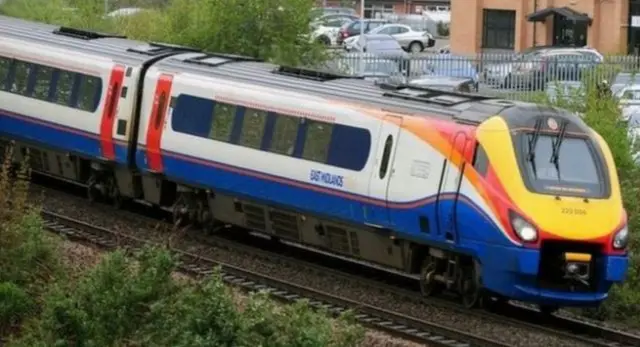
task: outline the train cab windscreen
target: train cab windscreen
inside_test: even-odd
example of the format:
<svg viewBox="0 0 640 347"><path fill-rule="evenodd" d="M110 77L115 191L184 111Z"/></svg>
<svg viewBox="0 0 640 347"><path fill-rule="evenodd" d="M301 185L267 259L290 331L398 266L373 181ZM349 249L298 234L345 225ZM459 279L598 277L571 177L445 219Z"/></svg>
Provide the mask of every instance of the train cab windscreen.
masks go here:
<svg viewBox="0 0 640 347"><path fill-rule="evenodd" d="M578 137L567 137L556 135L546 135L533 133L522 136L521 167L524 167L523 177L530 191L546 194L595 198L604 198L609 194L607 180L597 153L587 139Z"/></svg>

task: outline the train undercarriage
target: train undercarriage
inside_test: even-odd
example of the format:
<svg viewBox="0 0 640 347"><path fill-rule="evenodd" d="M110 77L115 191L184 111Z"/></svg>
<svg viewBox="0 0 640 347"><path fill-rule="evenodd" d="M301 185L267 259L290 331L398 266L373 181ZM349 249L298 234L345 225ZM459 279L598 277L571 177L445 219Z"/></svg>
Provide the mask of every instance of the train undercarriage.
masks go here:
<svg viewBox="0 0 640 347"><path fill-rule="evenodd" d="M470 308L489 303L504 302L502 298L487 295L482 288L481 267L470 257L398 238L393 231L371 227L361 228L299 212L280 208L170 181L159 175L144 175L103 163L88 160L72 154L20 143L5 141L0 143L0 151L12 146L14 162L19 163L28 160L32 172L84 187L89 201L110 203L117 208L122 208L125 203L135 202L162 209L172 214L174 223L181 226L192 225L207 231L220 230L222 225L233 225L267 236L276 241L283 240L350 261L362 263L373 267L419 280L422 294L426 296L436 295L445 290L459 295L464 306Z"/></svg>

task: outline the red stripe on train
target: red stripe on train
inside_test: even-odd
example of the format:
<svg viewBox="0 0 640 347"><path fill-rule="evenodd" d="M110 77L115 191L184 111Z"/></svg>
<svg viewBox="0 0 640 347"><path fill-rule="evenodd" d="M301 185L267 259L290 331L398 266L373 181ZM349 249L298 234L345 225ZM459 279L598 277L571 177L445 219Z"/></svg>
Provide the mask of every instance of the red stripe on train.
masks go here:
<svg viewBox="0 0 640 347"><path fill-rule="evenodd" d="M100 128L100 138L102 154L103 157L109 160L115 160L115 150L113 138L113 130L115 122L116 114L121 92L125 69L125 66L121 65L117 65L113 67L111 74L104 105Z"/></svg>
<svg viewBox="0 0 640 347"><path fill-rule="evenodd" d="M172 75L162 74L158 80L154 96L154 101L147 130L146 145L148 164L149 170L159 173L163 171L163 165L161 155L161 139L164 127L164 119L170 102L173 77Z"/></svg>

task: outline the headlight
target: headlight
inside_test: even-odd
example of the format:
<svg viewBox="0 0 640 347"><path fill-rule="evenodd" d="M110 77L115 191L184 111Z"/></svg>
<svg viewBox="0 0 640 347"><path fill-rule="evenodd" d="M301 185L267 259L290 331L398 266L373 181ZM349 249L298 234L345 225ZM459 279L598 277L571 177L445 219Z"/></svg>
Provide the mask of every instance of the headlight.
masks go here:
<svg viewBox="0 0 640 347"><path fill-rule="evenodd" d="M511 222L512 226L516 233L523 241L528 242L533 242L537 240L538 236L538 232L534 226L533 226L521 217L515 214L516 213L511 213Z"/></svg>
<svg viewBox="0 0 640 347"><path fill-rule="evenodd" d="M625 226L616 233L613 240L612 244L613 248L618 249L622 249L626 248L628 244L629 238L628 226L625 225Z"/></svg>

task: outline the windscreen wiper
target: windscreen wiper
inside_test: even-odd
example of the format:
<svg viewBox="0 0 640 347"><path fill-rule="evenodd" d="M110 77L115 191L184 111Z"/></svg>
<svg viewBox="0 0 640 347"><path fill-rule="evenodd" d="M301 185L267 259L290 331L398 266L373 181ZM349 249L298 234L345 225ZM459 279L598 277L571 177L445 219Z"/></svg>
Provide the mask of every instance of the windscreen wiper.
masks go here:
<svg viewBox="0 0 640 347"><path fill-rule="evenodd" d="M531 164L532 170L535 178L537 176L537 172L535 162L535 150L536 146L542 126L542 119L538 118L536 121L533 134L531 136L528 142L528 152L527 159Z"/></svg>
<svg viewBox="0 0 640 347"><path fill-rule="evenodd" d="M567 120L563 120L560 129L559 133L552 145L553 151L552 149L552 154L550 160L555 166L556 170L558 174L558 179L560 179L559 162L559 151L566 132L566 128L568 124Z"/></svg>

